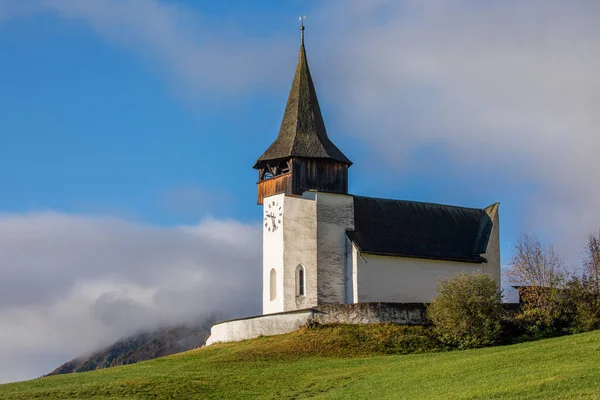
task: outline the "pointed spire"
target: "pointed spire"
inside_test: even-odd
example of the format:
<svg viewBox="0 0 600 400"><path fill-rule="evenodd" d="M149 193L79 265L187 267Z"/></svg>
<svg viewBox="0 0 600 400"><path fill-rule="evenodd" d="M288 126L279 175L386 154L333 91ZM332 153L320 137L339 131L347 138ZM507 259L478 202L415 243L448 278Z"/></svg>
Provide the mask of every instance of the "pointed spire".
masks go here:
<svg viewBox="0 0 600 400"><path fill-rule="evenodd" d="M318 102L316 93L308 65L304 43L304 29L303 20L301 16L301 41L298 62L278 136L268 149L258 160L254 168L258 168L268 161L296 157L329 159L339 161L351 165L352 163L331 141L328 137Z"/></svg>
<svg viewBox="0 0 600 400"><path fill-rule="evenodd" d="M304 47L304 31L305 29L304 24L304 20L306 17L307 16L302 16L298 18L301 24L300 28L301 32L301 47Z"/></svg>

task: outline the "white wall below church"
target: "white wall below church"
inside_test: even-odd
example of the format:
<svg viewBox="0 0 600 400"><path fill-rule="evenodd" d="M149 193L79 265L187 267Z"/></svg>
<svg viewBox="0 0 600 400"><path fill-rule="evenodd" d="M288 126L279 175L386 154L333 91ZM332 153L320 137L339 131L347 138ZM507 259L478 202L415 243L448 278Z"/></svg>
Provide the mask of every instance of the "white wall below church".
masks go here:
<svg viewBox="0 0 600 400"><path fill-rule="evenodd" d="M436 282L441 278L451 277L463 271L468 273L483 272L483 264L445 261L400 257L393 257L364 254L357 260L358 282L358 302L430 302L436 294Z"/></svg>
<svg viewBox="0 0 600 400"><path fill-rule="evenodd" d="M312 310L308 309L303 311L283 314L265 315L238 320L228 321L216 324L211 327L211 333L206 342L206 346L216 343L223 342L231 342L245 340L263 336L282 334L292 332L299 329L310 319L313 314Z"/></svg>

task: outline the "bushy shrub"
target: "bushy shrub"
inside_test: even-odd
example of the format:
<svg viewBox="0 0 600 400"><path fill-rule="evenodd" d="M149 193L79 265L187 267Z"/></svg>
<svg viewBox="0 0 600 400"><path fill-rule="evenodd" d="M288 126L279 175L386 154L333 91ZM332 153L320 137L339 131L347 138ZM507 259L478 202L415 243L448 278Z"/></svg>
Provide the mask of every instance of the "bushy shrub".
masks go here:
<svg viewBox="0 0 600 400"><path fill-rule="evenodd" d="M502 328L502 320L504 312L501 302L501 294L491 276L487 274L473 274L461 273L455 277L439 280L437 288L438 295L433 300L427 311L428 319L433 323L433 330L438 339L443 343L450 346L460 348L471 348L487 346L496 343L500 336Z"/></svg>
<svg viewBox="0 0 600 400"><path fill-rule="evenodd" d="M584 276L580 277L575 276L565 282L561 288L553 288L531 287L523 291L521 298L521 306L517 318L531 338L540 338L549 337L571 333L585 332L600 328L600 297L595 294L593 283Z"/></svg>
<svg viewBox="0 0 600 400"><path fill-rule="evenodd" d="M511 331L524 331L522 339L526 340L600 329L600 230L590 234L585 247L582 274L570 276L561 258L552 246L544 246L535 235L526 234L519 237L513 247L513 257L508 275L512 284L519 286L520 302L520 309L513 321Z"/></svg>
<svg viewBox="0 0 600 400"><path fill-rule="evenodd" d="M523 289L520 295L521 306L517 318L527 333L530 337L536 339L555 336L565 333L571 325L572 317L572 313L568 304L567 293L564 288L531 286Z"/></svg>
<svg viewBox="0 0 600 400"><path fill-rule="evenodd" d="M564 297L565 307L568 311L570 326L570 331L576 333L594 330L600 328L600 298L596 295L594 282L584 276L580 278L574 277L568 282L565 290Z"/></svg>

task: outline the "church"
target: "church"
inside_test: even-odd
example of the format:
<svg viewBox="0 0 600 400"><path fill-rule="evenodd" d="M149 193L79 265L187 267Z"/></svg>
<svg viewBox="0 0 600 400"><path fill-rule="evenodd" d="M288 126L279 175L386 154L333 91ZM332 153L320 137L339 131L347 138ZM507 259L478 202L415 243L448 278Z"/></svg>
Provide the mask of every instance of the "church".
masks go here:
<svg viewBox="0 0 600 400"><path fill-rule="evenodd" d="M437 282L442 278L452 277L461 272L479 272L491 275L500 289L499 203L480 209L413 201L357 196L348 193L348 175L352 162L329 138L320 108L307 60L302 26L299 58L278 135L253 166L258 172L258 204L262 205L263 257L262 279L263 283L263 315L220 322L212 326L206 344L235 341L291 332L310 323L364 324L386 322L409 325L427 324L426 306L436 294Z"/></svg>
<svg viewBox="0 0 600 400"><path fill-rule="evenodd" d="M489 273L500 287L499 203L480 209L412 201L356 196L348 193L348 176L352 161L329 139L308 64L302 25L300 51L297 66L278 135L253 166L258 172L258 202L263 208L263 315L305 309L325 304L347 304L368 302L429 303L436 294L436 284L440 278L451 277L462 271Z"/></svg>

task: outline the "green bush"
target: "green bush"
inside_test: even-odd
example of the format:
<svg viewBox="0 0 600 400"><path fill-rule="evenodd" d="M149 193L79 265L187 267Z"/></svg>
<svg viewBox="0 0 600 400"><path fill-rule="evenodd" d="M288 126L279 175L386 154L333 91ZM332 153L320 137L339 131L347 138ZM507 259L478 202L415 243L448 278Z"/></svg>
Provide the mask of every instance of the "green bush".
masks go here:
<svg viewBox="0 0 600 400"><path fill-rule="evenodd" d="M567 284L565 291L565 301L570 321L570 331L576 333L590 331L600 328L600 299L595 293L593 283L584 277L582 278L572 278Z"/></svg>
<svg viewBox="0 0 600 400"><path fill-rule="evenodd" d="M520 312L516 317L531 338L536 339L572 333L586 332L600 328L600 298L595 293L593 285L584 275L583 277L573 277L560 288L531 287L522 293Z"/></svg>
<svg viewBox="0 0 600 400"><path fill-rule="evenodd" d="M568 333L572 322L572 314L568 302L568 296L567 292L564 288L532 286L524 289L521 293L521 306L517 318L531 339L538 339L556 336Z"/></svg>
<svg viewBox="0 0 600 400"><path fill-rule="evenodd" d="M438 294L433 300L427 311L428 319L432 322L434 334L443 343L450 346L460 348L473 348L493 345L499 340L502 328L502 322L504 311L501 302L501 293L498 289L494 280L487 274L473 274L462 273L453 278L443 279L438 282L437 290Z"/></svg>

